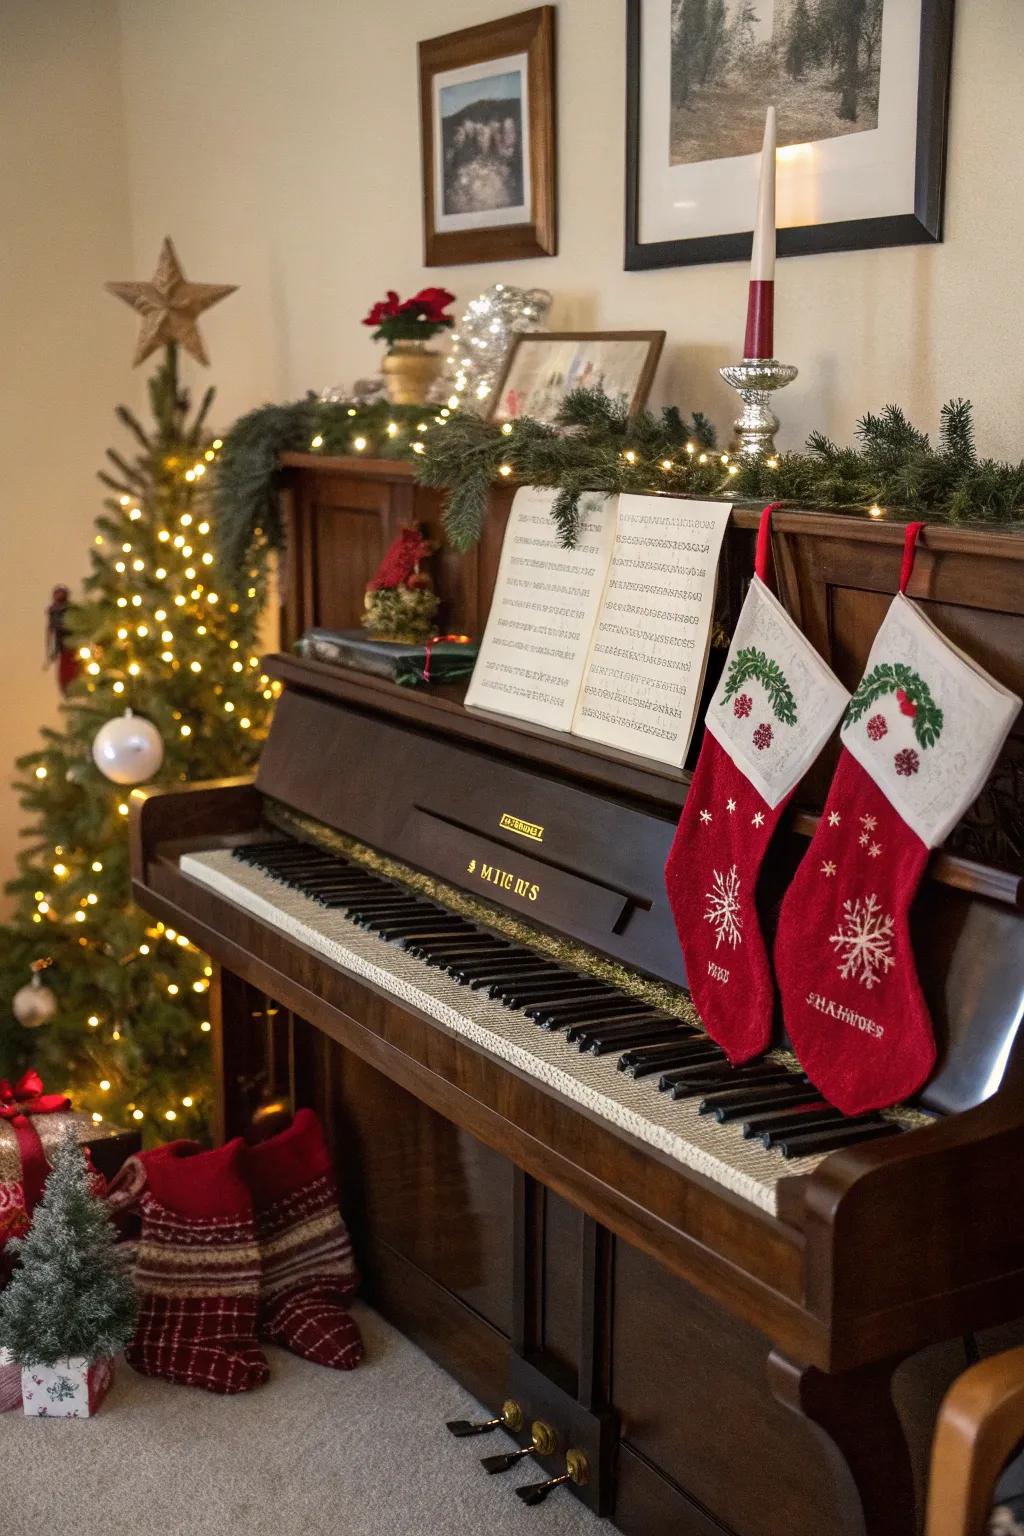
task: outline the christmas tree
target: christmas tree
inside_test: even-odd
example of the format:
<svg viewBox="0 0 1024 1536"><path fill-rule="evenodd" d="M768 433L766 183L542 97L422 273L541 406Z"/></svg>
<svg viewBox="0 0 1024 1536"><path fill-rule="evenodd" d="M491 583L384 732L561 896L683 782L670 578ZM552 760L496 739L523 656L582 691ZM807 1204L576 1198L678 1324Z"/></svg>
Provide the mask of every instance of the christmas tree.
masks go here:
<svg viewBox="0 0 1024 1536"><path fill-rule="evenodd" d="M116 1354L131 1339L137 1306L132 1282L115 1248L115 1230L105 1204L92 1192L90 1172L72 1129L57 1150L42 1200L36 1208L27 1237L11 1242L19 1260L13 1278L0 1297L0 1342L20 1364L52 1366L61 1360L83 1356L89 1362Z"/></svg>
<svg viewBox="0 0 1024 1536"><path fill-rule="evenodd" d="M178 343L205 363L196 315L231 289L186 282L168 241L153 282L109 285L144 316L136 362L162 347L162 360L148 387L153 424L147 429L127 407L116 411L133 444L130 455L110 449L102 480L111 493L97 522L85 595L64 614L79 673L68 687L58 728L44 730L42 746L19 760L17 790L28 824L15 878L7 888L17 901L13 921L0 935L0 1077L30 1066L95 1120L138 1125L147 1135L201 1134L207 1119L210 1071L209 962L187 937L144 914L130 900L128 817L132 782L179 783L238 774L253 764L275 694L260 668L255 639L265 590L264 563L258 552L221 577L215 559L206 486L221 443L204 427L214 393L208 389L195 414L178 378ZM13 1016L12 1002L36 966L50 962L31 993ZM130 725L143 734L144 752L134 761L123 739ZM103 727L104 770L94 761L94 742Z"/></svg>

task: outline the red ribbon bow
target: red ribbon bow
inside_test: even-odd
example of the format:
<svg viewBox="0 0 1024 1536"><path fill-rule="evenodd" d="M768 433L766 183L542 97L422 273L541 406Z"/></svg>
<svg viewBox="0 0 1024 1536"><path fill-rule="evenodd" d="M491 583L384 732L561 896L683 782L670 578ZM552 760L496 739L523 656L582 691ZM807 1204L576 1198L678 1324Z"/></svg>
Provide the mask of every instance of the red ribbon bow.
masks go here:
<svg viewBox="0 0 1024 1536"><path fill-rule="evenodd" d="M441 643L468 644L471 637L464 634L449 633L435 635L425 646L424 663L422 676L424 681L430 681L431 654L434 646Z"/></svg>
<svg viewBox="0 0 1024 1536"><path fill-rule="evenodd" d="M46 1094L41 1077L31 1068L13 1086L8 1079L0 1079L0 1119L10 1122L17 1138L22 1164L22 1181L26 1210L30 1215L42 1194L48 1169L40 1138L29 1116L70 1110L70 1101L66 1096L54 1093Z"/></svg>

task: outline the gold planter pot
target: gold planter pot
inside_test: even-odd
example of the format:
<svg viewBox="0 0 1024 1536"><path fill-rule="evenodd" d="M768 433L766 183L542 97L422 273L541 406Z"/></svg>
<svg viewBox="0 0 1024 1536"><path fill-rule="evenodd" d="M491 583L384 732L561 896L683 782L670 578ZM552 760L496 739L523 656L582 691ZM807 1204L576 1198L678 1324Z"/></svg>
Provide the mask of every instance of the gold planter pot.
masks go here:
<svg viewBox="0 0 1024 1536"><path fill-rule="evenodd" d="M430 388L442 371L444 360L442 354L428 349L424 341L396 341L383 358L382 369L385 378L388 400L395 405L415 405L425 403Z"/></svg>

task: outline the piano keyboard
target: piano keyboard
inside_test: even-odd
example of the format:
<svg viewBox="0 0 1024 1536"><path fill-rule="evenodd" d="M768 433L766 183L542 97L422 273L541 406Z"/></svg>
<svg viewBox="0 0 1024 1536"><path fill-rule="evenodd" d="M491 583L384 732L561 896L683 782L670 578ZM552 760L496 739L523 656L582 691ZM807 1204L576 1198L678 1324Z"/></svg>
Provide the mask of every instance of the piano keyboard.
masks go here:
<svg viewBox="0 0 1024 1536"><path fill-rule="evenodd" d="M900 1133L905 1127L890 1115L871 1114L847 1119L823 1102L803 1074L769 1058L731 1069L721 1049L685 1021L511 940L359 865L294 839L181 856L182 872L314 950L344 971L366 980L675 1160L774 1215L778 1180L788 1173L807 1173L834 1149Z"/></svg>

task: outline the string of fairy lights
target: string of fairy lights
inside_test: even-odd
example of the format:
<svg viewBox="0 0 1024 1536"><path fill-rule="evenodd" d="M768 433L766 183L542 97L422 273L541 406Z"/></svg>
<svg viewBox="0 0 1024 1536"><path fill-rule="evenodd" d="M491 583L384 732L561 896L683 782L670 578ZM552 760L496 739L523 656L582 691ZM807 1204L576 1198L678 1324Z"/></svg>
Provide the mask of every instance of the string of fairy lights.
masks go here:
<svg viewBox="0 0 1024 1536"><path fill-rule="evenodd" d="M227 633L230 617L240 612L240 602L223 598L211 583L217 556L205 543L212 530L208 519L195 511L191 499L173 523L155 529L156 561L148 561L133 532L146 516L137 498L123 493L118 504L125 525L111 570L128 581L141 577L148 595L128 589L116 596L116 607L124 612L124 622L117 626L113 645L82 644L77 651L89 695L108 690L117 703L131 705L134 690L145 682L158 685L185 667L194 676L202 673L205 665L198 658L182 659L175 647L185 640L187 624L197 640L213 643L222 638L229 652L242 652L239 639ZM106 942L102 929L102 899L89 876L103 874L104 861L84 850L71 851L59 843L53 848L52 879L34 891L33 923L80 927L77 943L84 948ZM185 935L157 920L145 928L145 940L118 960L122 966L157 956L161 944L199 959L203 952ZM245 675L259 672L254 682L263 700L270 705L282 688L261 671L259 656L238 654L231 659L230 671L240 684ZM224 444L216 438L202 454L183 469L177 459L165 460L165 469L196 489ZM206 963L193 981L163 980L167 997L178 998L189 987L198 998L208 993L214 970ZM110 1039L115 1045L123 1040L123 1021L93 1011L82 1024L89 1033L110 1025ZM194 1089L155 1112L170 1124L197 1104L199 1091ZM242 702L222 697L223 712L244 733L256 724ZM118 818L128 818L132 791L114 786L112 808ZM170 711L183 741L192 736L200 722L188 720L184 709ZM130 1098L124 1106L135 1123L145 1120L148 1111ZM114 1083L105 1075L95 1085L100 1096L113 1092ZM107 534L97 532L94 542L98 551L112 542ZM33 769L36 780L46 780L49 770L42 762ZM210 1019L200 1018L197 1030L204 1035L213 1031ZM93 1123L102 1124L105 1114L100 1108L90 1112ZM219 698L228 691L222 683L213 683L213 694ZM84 886L82 893L68 901L61 893ZM256 599L256 584L248 586L247 597ZM258 571L248 573L255 584Z"/></svg>

